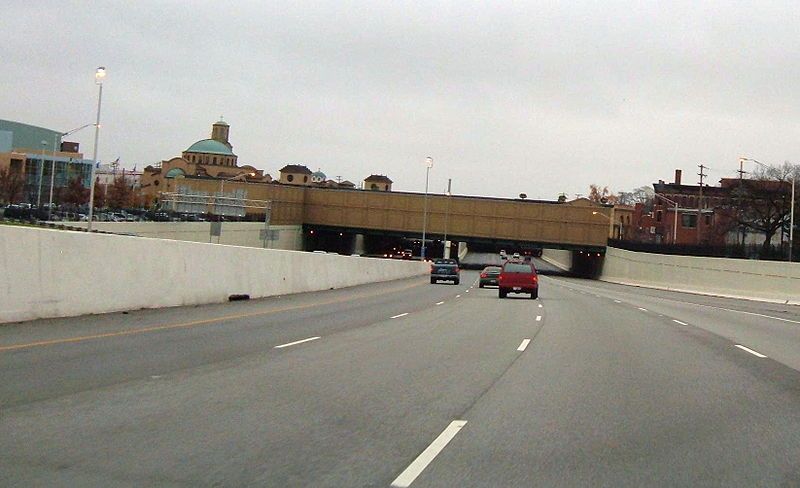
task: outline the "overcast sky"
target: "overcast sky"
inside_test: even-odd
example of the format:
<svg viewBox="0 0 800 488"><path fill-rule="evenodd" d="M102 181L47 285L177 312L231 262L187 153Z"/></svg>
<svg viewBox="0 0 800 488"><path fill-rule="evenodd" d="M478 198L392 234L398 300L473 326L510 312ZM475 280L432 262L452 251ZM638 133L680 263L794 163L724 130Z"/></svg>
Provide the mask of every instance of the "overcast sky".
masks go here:
<svg viewBox="0 0 800 488"><path fill-rule="evenodd" d="M96 66L106 66L99 157L102 162L120 158L126 167L139 167L176 156L194 142L210 136L210 125L222 115L231 126L231 142L241 164L251 164L275 176L285 163L297 163L357 182L373 172L391 176L397 190L423 191L426 155L434 158L430 191L441 192L452 177L454 193L556 199L559 193L585 193L592 182L620 191L672 178L674 168L684 168L684 182L696 183L697 163L708 164L712 181L734 174L741 154L769 163L800 162L800 8L797 1L686 2L409 2L397 1L247 2L243 1L117 2L4 0L0 17L0 117L64 131L93 121L98 96L93 76ZM93 133L89 128L72 137L90 157Z"/></svg>

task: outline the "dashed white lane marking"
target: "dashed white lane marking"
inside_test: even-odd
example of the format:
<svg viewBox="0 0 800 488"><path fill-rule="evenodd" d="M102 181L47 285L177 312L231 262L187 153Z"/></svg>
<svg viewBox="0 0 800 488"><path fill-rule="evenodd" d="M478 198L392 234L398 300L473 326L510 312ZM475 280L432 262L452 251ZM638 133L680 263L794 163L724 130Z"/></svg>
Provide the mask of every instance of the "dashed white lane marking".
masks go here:
<svg viewBox="0 0 800 488"><path fill-rule="evenodd" d="M517 350L521 352L525 350L530 342L530 339L524 339L521 343L517 349Z"/></svg>
<svg viewBox="0 0 800 488"><path fill-rule="evenodd" d="M444 301L439 301L441 302L438 302L434 305L438 306L441 305L445 303Z"/></svg>
<svg viewBox="0 0 800 488"><path fill-rule="evenodd" d="M445 429L416 459L391 483L391 487L402 488L408 488L422 472L446 446L467 423L467 421L457 420L450 423Z"/></svg>
<svg viewBox="0 0 800 488"><path fill-rule="evenodd" d="M465 293L469 293L470 290L468 288L465 292Z"/></svg>
<svg viewBox="0 0 800 488"><path fill-rule="evenodd" d="M163 377L160 375L151 375L150 378L153 379L159 379Z"/></svg>
<svg viewBox="0 0 800 488"><path fill-rule="evenodd" d="M687 323L674 319L672 321L681 325L685 326L689 325Z"/></svg>
<svg viewBox="0 0 800 488"><path fill-rule="evenodd" d="M406 316L410 313L403 313L390 317L390 319L395 319Z"/></svg>
<svg viewBox="0 0 800 488"><path fill-rule="evenodd" d="M461 296L459 293L458 296L457 294L455 298L460 298Z"/></svg>
<svg viewBox="0 0 800 488"><path fill-rule="evenodd" d="M739 344L735 344L735 347L739 348L743 350L760 358L766 358L767 356Z"/></svg>
<svg viewBox="0 0 800 488"><path fill-rule="evenodd" d="M641 311L647 312L648 310L646 308L638 307L637 308Z"/></svg>
<svg viewBox="0 0 800 488"><path fill-rule="evenodd" d="M538 308L543 308L543 305L542 304L538 304Z"/></svg>
<svg viewBox="0 0 800 488"><path fill-rule="evenodd" d="M702 304L694 302L674 299L663 297L652 297L660 300L689 305L720 310L766 318L781 321L789 323L800 324L800 320L795 320L768 315L759 313L733 309L718 306ZM574 291L578 291L577 289L562 285L566 288ZM620 301L614 300L615 303L621 303ZM680 291L675 293L681 293Z"/></svg>
<svg viewBox="0 0 800 488"><path fill-rule="evenodd" d="M542 320L542 316L541 315L537 315L536 317L536 321L540 321Z"/></svg>
<svg viewBox="0 0 800 488"><path fill-rule="evenodd" d="M316 337L312 337L292 342L276 346L273 348L283 348L315 340L322 338L319 336L314 336Z"/></svg>

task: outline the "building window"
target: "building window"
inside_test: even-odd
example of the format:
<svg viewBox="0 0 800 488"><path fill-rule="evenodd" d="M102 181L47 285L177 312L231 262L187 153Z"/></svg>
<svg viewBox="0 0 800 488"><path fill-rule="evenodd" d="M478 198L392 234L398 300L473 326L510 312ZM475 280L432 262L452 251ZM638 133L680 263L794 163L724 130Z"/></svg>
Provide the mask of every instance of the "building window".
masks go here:
<svg viewBox="0 0 800 488"><path fill-rule="evenodd" d="M697 228L697 214L682 214L681 217L682 226L685 228Z"/></svg>
<svg viewBox="0 0 800 488"><path fill-rule="evenodd" d="M304 176L304 178L303 182L306 183L308 182L308 176Z"/></svg>
<svg viewBox="0 0 800 488"><path fill-rule="evenodd" d="M662 211L660 210L659 209L656 213L656 222L661 222L662 220Z"/></svg>
<svg viewBox="0 0 800 488"><path fill-rule="evenodd" d="M290 174L287 177L287 181L290 182L292 182L294 178L294 176Z"/></svg>
<svg viewBox="0 0 800 488"><path fill-rule="evenodd" d="M705 225L707 226L711 226L712 224L712 219L713 215L709 214L707 214L703 217L705 217Z"/></svg>
<svg viewBox="0 0 800 488"><path fill-rule="evenodd" d="M212 164L215 165L217 164L217 158L215 157L213 157L212 162L213 160Z"/></svg>

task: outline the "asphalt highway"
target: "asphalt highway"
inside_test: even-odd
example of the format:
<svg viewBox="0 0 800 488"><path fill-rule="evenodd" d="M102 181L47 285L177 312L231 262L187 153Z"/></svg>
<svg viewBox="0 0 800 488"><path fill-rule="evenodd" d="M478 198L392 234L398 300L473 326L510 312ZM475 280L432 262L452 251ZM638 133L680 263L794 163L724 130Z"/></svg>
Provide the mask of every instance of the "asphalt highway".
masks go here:
<svg viewBox="0 0 800 488"><path fill-rule="evenodd" d="M316 293L207 306L142 311L0 325L0 486L182 486L367 487L668 486L800 486L800 308L635 288L553 275L542 276L539 300L515 295L501 301L496 289L476 287L477 271L464 271L460 286L429 283L426 277Z"/></svg>

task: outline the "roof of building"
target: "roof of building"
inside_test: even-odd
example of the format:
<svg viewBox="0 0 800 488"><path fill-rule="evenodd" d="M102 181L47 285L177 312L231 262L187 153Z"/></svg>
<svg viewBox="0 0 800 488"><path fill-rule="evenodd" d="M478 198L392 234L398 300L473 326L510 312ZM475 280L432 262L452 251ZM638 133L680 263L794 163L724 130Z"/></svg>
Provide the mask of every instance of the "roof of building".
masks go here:
<svg viewBox="0 0 800 488"><path fill-rule="evenodd" d="M223 155L234 155L231 149L223 143L212 139L206 139L195 142L184 152L197 153L220 154Z"/></svg>
<svg viewBox="0 0 800 488"><path fill-rule="evenodd" d="M390 184L394 182L386 176L384 175L377 175L373 174L366 178L364 181L373 182L381 182Z"/></svg>
<svg viewBox="0 0 800 488"><path fill-rule="evenodd" d="M3 138L4 152L8 152L13 149L20 150L27 149L34 153L43 151L53 152L55 142L57 148L62 139L62 132L55 130L18 122L6 120L0 120L0 132L9 132L11 136Z"/></svg>
<svg viewBox="0 0 800 488"><path fill-rule="evenodd" d="M279 170L282 173L288 173L312 174L312 171L304 165L298 165L290 164L285 166Z"/></svg>

